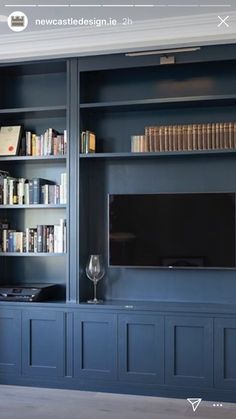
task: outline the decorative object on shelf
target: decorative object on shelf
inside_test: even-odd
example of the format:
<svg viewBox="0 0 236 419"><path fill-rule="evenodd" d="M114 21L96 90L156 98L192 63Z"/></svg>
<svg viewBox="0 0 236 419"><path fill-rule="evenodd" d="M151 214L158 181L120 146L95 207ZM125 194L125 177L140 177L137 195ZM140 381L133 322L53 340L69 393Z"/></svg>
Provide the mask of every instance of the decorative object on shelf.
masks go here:
<svg viewBox="0 0 236 419"><path fill-rule="evenodd" d="M88 130L84 131L82 131L81 136L81 145L80 150L81 148L81 153L95 153L96 149L96 135L92 132Z"/></svg>
<svg viewBox="0 0 236 419"><path fill-rule="evenodd" d="M94 286L94 298L91 300L86 301L89 303L95 304L102 303L103 301L97 299L97 284L103 277L105 273L104 265L102 259L101 255L92 254L91 256L90 254L86 267L86 274L89 279L93 282Z"/></svg>
<svg viewBox="0 0 236 419"><path fill-rule="evenodd" d="M22 126L18 125L20 126L4 126L0 127L0 155L3 156L14 156L18 154L21 137L22 130Z"/></svg>

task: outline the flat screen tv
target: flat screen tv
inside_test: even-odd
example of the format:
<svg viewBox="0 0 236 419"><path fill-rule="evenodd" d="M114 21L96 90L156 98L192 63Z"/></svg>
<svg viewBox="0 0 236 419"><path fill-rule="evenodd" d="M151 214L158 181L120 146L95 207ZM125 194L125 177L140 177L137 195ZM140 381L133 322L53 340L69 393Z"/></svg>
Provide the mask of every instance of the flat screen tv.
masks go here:
<svg viewBox="0 0 236 419"><path fill-rule="evenodd" d="M139 267L186 268L235 268L235 193L166 193L164 194L115 194L109 195L108 213L109 235L109 266Z"/></svg>

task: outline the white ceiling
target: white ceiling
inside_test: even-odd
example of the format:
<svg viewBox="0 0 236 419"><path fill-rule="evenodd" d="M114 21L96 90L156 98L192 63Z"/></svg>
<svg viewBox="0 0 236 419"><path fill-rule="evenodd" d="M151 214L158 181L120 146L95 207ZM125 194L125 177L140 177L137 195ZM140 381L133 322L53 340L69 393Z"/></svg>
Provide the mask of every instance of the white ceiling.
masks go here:
<svg viewBox="0 0 236 419"><path fill-rule="evenodd" d="M77 55L96 54L151 48L163 48L184 45L198 45L236 42L236 0L227 1L223 0L181 0L133 0L112 0L108 2L96 0L90 2L72 0L66 3L62 0L35 1L23 0L24 7L20 6L21 2L12 0L10 4L16 6L6 7L7 2L0 2L0 62L35 58L56 57ZM94 25L89 27L83 26L43 26L35 25L35 19L66 19L71 17L78 19L89 18L95 21L102 18L115 18L118 22L116 26L98 27ZM29 24L26 30L20 33L14 33L8 28L6 17L12 12L18 10L23 12L28 16ZM224 17L229 16L227 20L229 27L223 24L219 26L220 21L218 16ZM132 20L132 25L121 25L123 18L128 18ZM86 7L71 7L76 4L80 6L86 2ZM95 7L101 3L110 7ZM116 4L123 5L123 7L113 7ZM51 7L38 7L45 5L50 6ZM56 7L62 5L68 7ZM92 3L94 7L89 7Z"/></svg>

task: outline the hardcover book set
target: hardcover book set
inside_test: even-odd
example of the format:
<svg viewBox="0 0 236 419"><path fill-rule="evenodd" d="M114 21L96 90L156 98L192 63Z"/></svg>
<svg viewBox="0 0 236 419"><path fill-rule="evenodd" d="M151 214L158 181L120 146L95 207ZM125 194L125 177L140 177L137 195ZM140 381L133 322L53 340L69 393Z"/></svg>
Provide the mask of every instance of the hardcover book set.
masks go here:
<svg viewBox="0 0 236 419"><path fill-rule="evenodd" d="M174 151L185 151L206 150L229 149L236 149L236 122L226 122L224 123L192 124L185 125L151 126L145 127L145 135L137 135L131 137L131 152L151 152Z"/></svg>

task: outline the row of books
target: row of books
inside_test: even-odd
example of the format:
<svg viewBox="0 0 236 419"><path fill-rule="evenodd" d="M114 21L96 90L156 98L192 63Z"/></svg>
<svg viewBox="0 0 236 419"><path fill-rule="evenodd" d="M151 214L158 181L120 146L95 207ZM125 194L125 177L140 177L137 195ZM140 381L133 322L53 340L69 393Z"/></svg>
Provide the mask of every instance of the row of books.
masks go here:
<svg viewBox="0 0 236 419"><path fill-rule="evenodd" d="M30 131L26 131L24 136L22 138L21 143L20 154L28 156L47 156L52 155L56 156L61 155L67 155L67 144L68 140L67 136L67 132L65 129L63 134L61 134L52 128L48 128L43 135L38 135Z"/></svg>
<svg viewBox="0 0 236 419"><path fill-rule="evenodd" d="M226 123L191 124L185 125L161 126L149 126L145 127L145 135L137 135L131 137L131 152L148 152L171 151L184 151L224 149L232 149L236 148L236 122L228 122Z"/></svg>
<svg viewBox="0 0 236 419"><path fill-rule="evenodd" d="M60 185L56 184L56 182L49 180L41 178L26 179L24 178L15 178L10 176L6 176L0 179L0 205L20 205L27 204L25 205L38 204L66 204L67 200L67 186L66 173L61 173L60 178Z"/></svg>
<svg viewBox="0 0 236 419"><path fill-rule="evenodd" d="M95 153L96 149L96 136L92 131L86 130L87 131L82 131L81 136L80 152L83 153Z"/></svg>
<svg viewBox="0 0 236 419"><path fill-rule="evenodd" d="M53 225L38 225L34 228L28 228L23 232L14 230L9 228L9 222L0 223L0 247L0 251L6 253L6 252L29 253L66 253L67 248L66 237L66 220L61 218L59 224ZM3 226L8 228L1 228Z"/></svg>

